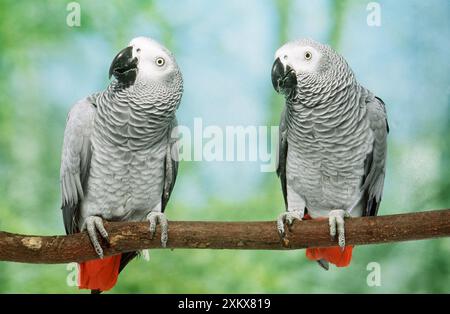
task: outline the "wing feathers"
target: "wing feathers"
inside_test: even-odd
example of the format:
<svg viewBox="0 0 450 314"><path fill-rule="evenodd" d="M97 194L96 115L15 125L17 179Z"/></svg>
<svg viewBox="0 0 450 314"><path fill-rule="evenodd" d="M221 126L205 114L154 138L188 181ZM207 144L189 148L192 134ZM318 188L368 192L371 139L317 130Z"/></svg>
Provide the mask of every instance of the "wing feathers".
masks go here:
<svg viewBox="0 0 450 314"><path fill-rule="evenodd" d="M92 97L76 103L72 108L68 116L64 135L63 148L61 162L60 176L63 217L67 234L77 232L79 228L77 225L80 203L84 196L84 187L89 173L89 169L91 154L91 148L90 137L92 132L95 113L95 107L92 101Z"/></svg>
<svg viewBox="0 0 450 314"><path fill-rule="evenodd" d="M282 190L283 195L286 209L288 208L287 193L286 171L287 155L288 148L287 135L286 111L286 107L281 114L279 133L279 140L277 160L277 166L276 170L281 182Z"/></svg>
<svg viewBox="0 0 450 314"><path fill-rule="evenodd" d="M169 142L166 154L165 165L165 171L164 186L162 198L162 210L164 211L174 187L177 175L178 169L178 138L172 138L173 132L177 132L176 127L177 127L177 123L176 119L174 119L168 131L168 138Z"/></svg>
<svg viewBox="0 0 450 314"><path fill-rule="evenodd" d="M374 137L372 153L368 156L369 166L366 170L365 179L362 188L366 195L367 199L367 205L363 214L365 216L376 216L382 196L384 183L387 151L387 135L389 131L389 127L387 121L387 116L384 102L380 98L376 97L367 103L368 114L368 118L370 122L370 127Z"/></svg>

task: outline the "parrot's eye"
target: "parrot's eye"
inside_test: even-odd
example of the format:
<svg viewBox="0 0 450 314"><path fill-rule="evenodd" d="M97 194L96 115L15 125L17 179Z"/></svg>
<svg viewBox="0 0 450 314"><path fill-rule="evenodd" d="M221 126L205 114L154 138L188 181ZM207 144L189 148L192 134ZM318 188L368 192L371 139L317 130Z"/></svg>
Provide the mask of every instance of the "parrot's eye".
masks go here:
<svg viewBox="0 0 450 314"><path fill-rule="evenodd" d="M156 65L160 66L160 67L164 65L165 63L165 62L164 58L158 57L155 61Z"/></svg>
<svg viewBox="0 0 450 314"><path fill-rule="evenodd" d="M312 53L308 51L306 52L305 53L305 58L306 60L310 60L312 57Z"/></svg>
<svg viewBox="0 0 450 314"><path fill-rule="evenodd" d="M142 50L139 48L137 48L136 51L138 53Z"/></svg>

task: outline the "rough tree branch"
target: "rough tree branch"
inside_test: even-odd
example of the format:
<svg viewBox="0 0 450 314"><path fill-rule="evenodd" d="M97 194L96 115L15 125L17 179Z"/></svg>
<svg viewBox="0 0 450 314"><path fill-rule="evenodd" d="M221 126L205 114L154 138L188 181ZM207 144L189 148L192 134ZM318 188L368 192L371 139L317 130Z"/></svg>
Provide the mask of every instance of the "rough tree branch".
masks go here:
<svg viewBox="0 0 450 314"><path fill-rule="evenodd" d="M282 244L276 230L276 225L274 221L262 222L182 222L175 221L169 222L169 237L168 248L199 249L255 249L272 250L301 249L309 247L324 247L336 245L330 238L327 220L296 222ZM359 245L424 239L450 236L450 209L384 216L347 219L345 227L347 244ZM29 236L0 232L0 261L7 261L29 263L44 263L48 264L74 262L79 262L96 258L96 254L89 241L87 234L83 233L67 236ZM110 237L110 246L104 250L105 256L149 248L153 249L160 248L160 238L159 230L154 239L150 238L148 222L123 223L104 223Z"/></svg>

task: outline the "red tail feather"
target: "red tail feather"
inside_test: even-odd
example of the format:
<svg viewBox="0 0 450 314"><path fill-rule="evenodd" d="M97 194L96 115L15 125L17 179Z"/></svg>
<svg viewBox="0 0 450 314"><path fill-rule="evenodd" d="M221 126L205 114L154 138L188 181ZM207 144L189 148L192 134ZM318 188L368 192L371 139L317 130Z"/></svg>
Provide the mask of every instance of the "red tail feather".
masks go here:
<svg viewBox="0 0 450 314"><path fill-rule="evenodd" d="M339 247L315 248L310 248L306 249L306 255L308 259L313 260L318 260L323 259L339 267L345 267L349 265L351 261L352 256L352 252L353 246L346 246L343 250Z"/></svg>
<svg viewBox="0 0 450 314"><path fill-rule="evenodd" d="M306 257L311 260L317 260L324 259L330 263L334 264L338 267L345 267L349 265L352 258L352 254L353 246L345 246L343 250L337 246L336 247L318 248L306 248ZM312 219L307 213L303 219L306 220ZM319 219L325 219L323 218L316 218Z"/></svg>
<svg viewBox="0 0 450 314"><path fill-rule="evenodd" d="M87 289L105 291L109 290L114 287L116 283L118 278L121 255L117 255L115 256L108 257L101 259L88 261L79 264L79 285L78 283L80 289Z"/></svg>

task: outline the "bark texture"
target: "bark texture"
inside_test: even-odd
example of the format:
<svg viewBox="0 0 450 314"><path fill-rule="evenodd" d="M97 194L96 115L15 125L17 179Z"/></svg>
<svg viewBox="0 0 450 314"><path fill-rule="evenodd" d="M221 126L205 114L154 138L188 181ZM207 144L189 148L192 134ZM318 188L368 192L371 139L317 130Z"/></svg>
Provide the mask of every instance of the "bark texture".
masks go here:
<svg viewBox="0 0 450 314"><path fill-rule="evenodd" d="M252 222L191 222L173 221L169 222L169 238L167 249L239 249L274 250L303 249L309 247L325 247L338 245L335 240L330 239L328 220L311 220L295 222L283 241L279 238L274 221ZM450 209L373 217L354 218L346 219L346 244L358 245L407 241L450 236ZM86 233L82 233L66 236L35 236L14 234L0 231L0 261L53 264L57 263L80 262L92 259L97 257ZM105 227L109 233L110 243L103 242L105 256L115 255L119 253L147 249L155 249L160 248L160 236L159 229L155 237L151 239L148 222L124 222L118 223L106 222Z"/></svg>

